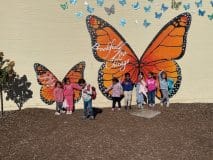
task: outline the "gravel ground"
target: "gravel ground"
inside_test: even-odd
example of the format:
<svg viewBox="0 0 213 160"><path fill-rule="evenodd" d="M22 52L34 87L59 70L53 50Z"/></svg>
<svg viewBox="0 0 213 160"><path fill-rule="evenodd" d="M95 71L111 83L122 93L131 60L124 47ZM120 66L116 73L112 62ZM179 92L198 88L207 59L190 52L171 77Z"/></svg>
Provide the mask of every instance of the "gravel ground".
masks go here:
<svg viewBox="0 0 213 160"><path fill-rule="evenodd" d="M157 106L153 109L161 111L161 114L151 119L147 119L131 115L124 110L112 112L110 109L95 109L97 114L95 120L81 120L83 110L76 110L72 115L65 115L55 116L53 110L39 109L25 109L21 111L16 111L6 112L4 117L0 119L0 160L59 160L89 160L93 159L114 160L112 159L121 160L210 160L213 156L213 104L172 104L169 108ZM133 111L138 110L133 107Z"/></svg>

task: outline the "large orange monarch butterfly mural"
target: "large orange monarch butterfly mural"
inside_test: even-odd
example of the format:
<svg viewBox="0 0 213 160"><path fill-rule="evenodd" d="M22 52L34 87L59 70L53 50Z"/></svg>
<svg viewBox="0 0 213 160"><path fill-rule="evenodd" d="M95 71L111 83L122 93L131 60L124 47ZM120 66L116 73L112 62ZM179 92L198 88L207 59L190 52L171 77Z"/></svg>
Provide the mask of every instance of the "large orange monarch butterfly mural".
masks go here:
<svg viewBox="0 0 213 160"><path fill-rule="evenodd" d="M58 80L55 75L44 66L38 63L35 63L34 65L34 69L36 73L38 82L41 86L40 92L40 96L43 102L49 105L53 104L55 102L53 92L55 88L55 84ZM77 64L68 71L70 72L68 72L63 80L63 82L65 78L67 78L69 79L71 83L78 83L78 80L84 77L85 62L83 61L81 62ZM77 90L74 90L74 102L77 102L81 97L81 92Z"/></svg>
<svg viewBox="0 0 213 160"><path fill-rule="evenodd" d="M181 83L182 78L181 73L181 69L175 60L179 59L184 55L186 47L187 39L187 35L191 22L191 17L190 13L182 13L170 21L162 28L149 45L139 60L134 51L127 42L112 25L100 18L94 15L88 15L86 19L87 27L91 37L93 54L97 61L103 62L98 72L98 81L99 87L103 95L110 99L111 99L111 95L104 92L112 83L111 81L113 77L117 77L121 82L124 78L124 74L129 71L133 82L137 82L137 79L140 72L144 72L145 78L149 72L153 72L154 74L158 74L162 69L166 72L168 78L173 80L174 84L172 90L169 94L170 97L177 93ZM160 92L158 89L156 96L160 99Z"/></svg>

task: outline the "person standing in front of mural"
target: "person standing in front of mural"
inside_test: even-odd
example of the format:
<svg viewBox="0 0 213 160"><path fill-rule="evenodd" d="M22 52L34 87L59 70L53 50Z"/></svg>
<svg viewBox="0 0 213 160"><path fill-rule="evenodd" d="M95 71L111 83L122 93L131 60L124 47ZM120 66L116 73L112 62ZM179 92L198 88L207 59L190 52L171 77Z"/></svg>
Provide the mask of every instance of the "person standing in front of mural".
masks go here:
<svg viewBox="0 0 213 160"><path fill-rule="evenodd" d="M136 85L136 102L139 109L143 109L143 104L145 103L145 99L143 99L147 97L147 93L146 82L145 82L143 73L140 73L138 77L138 81Z"/></svg>
<svg viewBox="0 0 213 160"><path fill-rule="evenodd" d="M158 75L159 81L159 85L161 93L161 106L166 105L168 108L169 106L169 93L168 89L169 89L167 78L167 75L165 71L161 71L161 73L160 71Z"/></svg>
<svg viewBox="0 0 213 160"><path fill-rule="evenodd" d="M55 84L54 94L54 98L56 103L56 110L55 115L60 115L61 112L63 112L63 108L62 107L64 99L64 91L63 86L61 82L57 81Z"/></svg>
<svg viewBox="0 0 213 160"><path fill-rule="evenodd" d="M146 81L148 92L148 104L150 107L154 107L155 105L155 98L157 86L157 83L154 77L154 75L151 71L149 74L148 72L148 79Z"/></svg>
<svg viewBox="0 0 213 160"><path fill-rule="evenodd" d="M130 74L131 73L125 73L125 78L123 82L122 81L122 85L124 93L124 104L126 111L128 108L131 109L132 93L133 87L134 89L134 84L131 79Z"/></svg>
<svg viewBox="0 0 213 160"><path fill-rule="evenodd" d="M84 114L83 119L87 119L88 117L92 120L94 119L94 115L92 105L92 87L89 83L88 85L84 79L80 79L78 82L78 83L82 88L82 97L84 105Z"/></svg>
<svg viewBox="0 0 213 160"><path fill-rule="evenodd" d="M72 114L74 107L74 89L80 90L82 89L80 85L79 87L79 85L74 83L70 83L70 82L69 78L65 78L64 81L64 99L66 106L67 114Z"/></svg>
<svg viewBox="0 0 213 160"><path fill-rule="evenodd" d="M117 78L114 77L112 80L112 84L113 83L110 87L105 90L106 94L107 93L112 90L112 111L113 111L115 110L116 102L118 103L118 110L122 109L121 108L121 100L123 97L123 90L122 86Z"/></svg>

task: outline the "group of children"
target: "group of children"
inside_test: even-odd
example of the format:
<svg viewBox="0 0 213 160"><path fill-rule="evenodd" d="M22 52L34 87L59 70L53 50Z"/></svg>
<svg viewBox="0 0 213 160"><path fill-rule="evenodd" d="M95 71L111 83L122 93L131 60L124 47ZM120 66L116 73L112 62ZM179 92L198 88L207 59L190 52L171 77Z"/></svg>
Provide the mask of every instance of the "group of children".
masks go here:
<svg viewBox="0 0 213 160"><path fill-rule="evenodd" d="M70 83L70 81L67 77L64 81L64 83L63 85L60 81L56 82L54 92L54 96L56 104L56 110L55 115L60 115L61 113L72 114L74 107L74 89L79 90L82 92L82 97L84 105L84 117L82 118L86 119L87 118L94 119L94 116L92 106L92 87L89 83L88 85L84 79L79 79L78 84L72 83Z"/></svg>
<svg viewBox="0 0 213 160"><path fill-rule="evenodd" d="M136 88L136 96L138 108L143 108L143 106L146 102L151 107L155 107L155 97L157 89L159 88L161 92L161 105L165 105L169 108L169 88L166 71L160 71L158 76L158 80L159 84L158 85L153 73L149 72L147 79L145 79L143 73L140 73L138 77L138 81L136 84L131 81L130 73L125 73L125 78L123 82L120 82L115 76L112 80L112 85L104 91L108 94L111 90L112 104L112 111L114 111L117 103L118 103L118 110L122 109L121 108L121 101L124 97L124 105L126 110L131 109L132 96L132 92L135 86ZM56 103L56 110L55 114L60 115L61 113L72 114L74 107L74 89L81 91L84 105L84 119L89 118L94 120L94 115L92 107L93 89L91 85L86 83L85 79L79 79L78 84L70 83L69 79L65 79L63 85L60 81L56 82L54 92L54 96ZM148 103L147 101L148 98Z"/></svg>
<svg viewBox="0 0 213 160"><path fill-rule="evenodd" d="M124 97L124 105L126 110L131 109L132 93L134 86L136 87L136 99L138 107L139 108L143 108L143 106L146 102L151 107L155 107L155 98L157 89L159 88L161 92L161 105L165 105L169 108L169 89L166 72L162 71L161 71L158 76L159 85L157 82L152 72L148 73L148 77L149 78L145 79L143 73L140 73L138 77L138 81L136 84L132 82L131 78L129 73L125 73L125 78L123 82L121 84L117 78L113 78L112 81L112 85L104 92L108 93L111 89L112 91L112 112L113 110L114 112L116 103L118 103L118 110L122 109L121 108L121 101ZM148 98L148 103L147 101Z"/></svg>

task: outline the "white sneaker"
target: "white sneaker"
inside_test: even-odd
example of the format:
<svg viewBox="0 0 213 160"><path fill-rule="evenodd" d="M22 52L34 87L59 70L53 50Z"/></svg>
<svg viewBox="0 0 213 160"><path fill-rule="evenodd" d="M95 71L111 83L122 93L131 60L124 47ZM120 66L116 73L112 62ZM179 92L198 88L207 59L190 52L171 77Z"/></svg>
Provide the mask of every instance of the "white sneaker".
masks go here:
<svg viewBox="0 0 213 160"><path fill-rule="evenodd" d="M112 108L112 112L113 111L116 109Z"/></svg>
<svg viewBox="0 0 213 160"><path fill-rule="evenodd" d="M65 113L67 111L61 110L61 113Z"/></svg>
<svg viewBox="0 0 213 160"><path fill-rule="evenodd" d="M59 112L55 112L55 115L60 115L60 113Z"/></svg>
<svg viewBox="0 0 213 160"><path fill-rule="evenodd" d="M152 104L152 107L155 107L155 104Z"/></svg>
<svg viewBox="0 0 213 160"><path fill-rule="evenodd" d="M160 106L163 106L163 103L161 101Z"/></svg>
<svg viewBox="0 0 213 160"><path fill-rule="evenodd" d="M169 102L167 102L166 107L169 107Z"/></svg>
<svg viewBox="0 0 213 160"><path fill-rule="evenodd" d="M65 114L71 115L72 113L72 111L67 111L67 113Z"/></svg>

